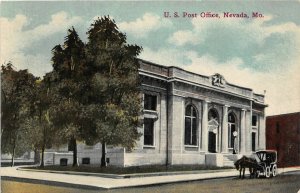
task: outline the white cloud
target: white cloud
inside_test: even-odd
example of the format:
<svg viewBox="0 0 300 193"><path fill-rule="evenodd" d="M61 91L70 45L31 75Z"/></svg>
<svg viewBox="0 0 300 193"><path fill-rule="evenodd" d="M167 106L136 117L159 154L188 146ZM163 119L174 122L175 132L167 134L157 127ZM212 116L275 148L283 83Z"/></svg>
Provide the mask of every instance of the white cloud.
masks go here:
<svg viewBox="0 0 300 193"><path fill-rule="evenodd" d="M174 44L178 46L181 46L186 44L189 43L194 45L199 43L199 35L196 34L191 31L187 30L182 30L175 32L168 40L169 42Z"/></svg>
<svg viewBox="0 0 300 193"><path fill-rule="evenodd" d="M144 46L143 51L139 57L139 58L163 65L170 66L182 66L186 60L186 59L190 57L190 55L193 55L193 52L180 52L182 51L177 49L171 48L161 48L157 50L153 50L147 47L145 47Z"/></svg>
<svg viewBox="0 0 300 193"><path fill-rule="evenodd" d="M165 19L163 19L159 16L152 13L146 13L141 17L143 18L138 18L134 21L128 22L122 22L118 25L121 31L126 31L124 32L130 33L139 38L143 38L147 36L149 34L147 33L153 32L161 28L168 27L170 27L172 24L169 20Z"/></svg>
<svg viewBox="0 0 300 193"><path fill-rule="evenodd" d="M30 19L23 15L16 15L14 19L10 19L3 17L0 18L1 31L0 32L0 51L0 60L1 64L10 61L19 69L20 69L26 66L30 72L34 72L40 76L44 74L43 66L45 69L49 69L50 63L50 58L47 58L41 54L36 54L26 55L23 53L24 49L29 48L32 44L43 40L50 37L55 34L60 32L64 32L73 25L83 22L80 17L71 17L65 12L59 12L51 16L51 20L47 24L42 24L31 29L24 29L30 23ZM35 68L38 66L37 62L40 62L41 67ZM30 62L36 63L36 65L27 65L32 63ZM35 52L39 53L39 49ZM43 69L40 71L36 69ZM31 61L32 58L35 61Z"/></svg>
<svg viewBox="0 0 300 193"><path fill-rule="evenodd" d="M235 58L225 63L219 63L212 57L208 55L199 57L195 56L192 60L192 64L186 67L186 70L209 76L215 73L219 73L223 75L228 82L241 86L251 88L253 89L255 93L262 94L266 89L266 103L270 106L266 108L267 115L287 113L300 111L300 76L299 78L300 70L299 65L300 57L291 64L289 68L285 69L284 71L274 72L255 72L248 68L240 68L240 64L244 62L239 58Z"/></svg>
<svg viewBox="0 0 300 193"><path fill-rule="evenodd" d="M26 32L28 36L31 35L34 41L35 40L39 40L42 38L48 37L48 36L58 32L64 32L73 25L78 23L82 21L80 17L69 17L67 13L65 12L59 12L51 16L51 21L47 24L41 25L33 29Z"/></svg>

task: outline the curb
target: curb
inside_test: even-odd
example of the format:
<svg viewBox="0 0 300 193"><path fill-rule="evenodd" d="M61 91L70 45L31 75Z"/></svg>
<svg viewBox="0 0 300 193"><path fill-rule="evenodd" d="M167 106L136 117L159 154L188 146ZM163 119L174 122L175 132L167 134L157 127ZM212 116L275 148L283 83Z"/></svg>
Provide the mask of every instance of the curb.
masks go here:
<svg viewBox="0 0 300 193"><path fill-rule="evenodd" d="M224 172L231 171L235 171L235 169L212 170L203 170L187 171L183 171L165 172L147 173L143 173L123 174L117 174L97 173L84 172L66 171L47 170L29 169L22 167L18 167L17 170L24 171L40 172L49 173L65 174L74 175L93 176L100 177L118 179L138 178L145 177L165 176L178 175L200 174L213 173Z"/></svg>
<svg viewBox="0 0 300 193"><path fill-rule="evenodd" d="M108 190L117 189L128 188L149 187L159 185L173 184L189 182L202 181L210 180L223 179L227 179L233 177L237 175L227 175L229 176L210 177L204 178L188 179L184 180L168 181L155 182L147 184L137 184L128 186L124 186L104 187L91 185L75 184L66 182L54 181L45 180L39 179L35 179L19 177L3 176L2 177L3 180L9 180L18 182L22 182L36 184L41 184L53 186L57 186L71 188L76 188L88 190Z"/></svg>

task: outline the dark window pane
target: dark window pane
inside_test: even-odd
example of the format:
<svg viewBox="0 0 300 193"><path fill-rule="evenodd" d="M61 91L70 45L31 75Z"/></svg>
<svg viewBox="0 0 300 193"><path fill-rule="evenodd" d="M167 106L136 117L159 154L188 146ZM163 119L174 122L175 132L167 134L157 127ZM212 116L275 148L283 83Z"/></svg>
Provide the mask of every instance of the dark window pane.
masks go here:
<svg viewBox="0 0 300 193"><path fill-rule="evenodd" d="M154 121L153 119L145 118L144 121L144 145L153 145L154 143L153 144L154 139L154 135L152 134L154 134L153 129L154 131Z"/></svg>
<svg viewBox="0 0 300 193"><path fill-rule="evenodd" d="M256 133L254 132L252 132L252 151L255 151L256 135Z"/></svg>
<svg viewBox="0 0 300 193"><path fill-rule="evenodd" d="M233 134L235 131L235 125L231 125L231 143L230 141L231 145L230 143L231 146L229 147L233 148L234 146L234 140L235 138Z"/></svg>
<svg viewBox="0 0 300 193"><path fill-rule="evenodd" d="M185 145L197 145L197 126L196 122L197 118L196 119L197 115L196 110L192 105L188 105L185 110L186 110L185 113Z"/></svg>
<svg viewBox="0 0 300 193"><path fill-rule="evenodd" d="M196 144L197 140L197 131L196 122L196 118L193 118L192 123L192 143L190 144L194 145L198 145Z"/></svg>
<svg viewBox="0 0 300 193"><path fill-rule="evenodd" d="M191 118L187 118L186 116L185 121L185 145L191 145Z"/></svg>
<svg viewBox="0 0 300 193"><path fill-rule="evenodd" d="M194 117L196 117L196 109L194 108L192 108L193 112L192 110L193 114L191 115Z"/></svg>
<svg viewBox="0 0 300 193"><path fill-rule="evenodd" d="M252 116L252 126L257 126L257 116Z"/></svg>
<svg viewBox="0 0 300 193"><path fill-rule="evenodd" d="M189 104L186 108L186 112L185 115L187 116L191 116L191 110L192 106L190 105Z"/></svg>
<svg viewBox="0 0 300 193"><path fill-rule="evenodd" d="M235 123L235 118L233 114L234 113L230 113L228 116L228 122Z"/></svg>
<svg viewBox="0 0 300 193"><path fill-rule="evenodd" d="M147 110L151 110L155 111L156 110L157 102L157 96L153 95L151 95L145 94L144 97L144 109Z"/></svg>

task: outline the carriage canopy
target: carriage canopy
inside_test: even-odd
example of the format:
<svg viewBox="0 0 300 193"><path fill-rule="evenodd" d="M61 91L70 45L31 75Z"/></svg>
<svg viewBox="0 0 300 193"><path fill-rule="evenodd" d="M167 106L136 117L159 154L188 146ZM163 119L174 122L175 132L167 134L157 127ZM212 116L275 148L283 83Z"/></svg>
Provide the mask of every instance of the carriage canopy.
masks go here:
<svg viewBox="0 0 300 193"><path fill-rule="evenodd" d="M277 161L277 152L272 150L266 150L262 151L258 151L255 153L258 159L257 161L262 162L276 163Z"/></svg>

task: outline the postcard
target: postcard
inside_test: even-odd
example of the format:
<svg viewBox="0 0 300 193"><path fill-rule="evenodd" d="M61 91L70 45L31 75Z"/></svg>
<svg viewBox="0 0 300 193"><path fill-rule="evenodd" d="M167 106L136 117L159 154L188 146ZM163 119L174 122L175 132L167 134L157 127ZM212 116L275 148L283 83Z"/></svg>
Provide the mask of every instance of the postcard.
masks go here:
<svg viewBox="0 0 300 193"><path fill-rule="evenodd" d="M3 193L66 192L259 192L299 192L300 165L300 1L98 1L2 1L0 5L1 121L1 189Z"/></svg>

